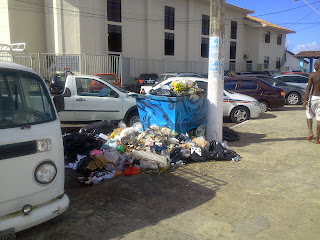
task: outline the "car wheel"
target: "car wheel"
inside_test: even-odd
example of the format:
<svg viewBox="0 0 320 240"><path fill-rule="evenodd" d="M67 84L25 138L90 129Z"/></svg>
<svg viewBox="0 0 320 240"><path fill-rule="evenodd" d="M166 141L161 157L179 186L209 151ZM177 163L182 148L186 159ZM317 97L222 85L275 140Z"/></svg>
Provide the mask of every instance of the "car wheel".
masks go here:
<svg viewBox="0 0 320 240"><path fill-rule="evenodd" d="M262 114L268 111L269 107L267 102L263 101L259 101L261 112Z"/></svg>
<svg viewBox="0 0 320 240"><path fill-rule="evenodd" d="M287 104L291 105L295 105L299 103L300 101L300 95L298 93L294 92L290 93L289 93L286 98L287 102Z"/></svg>
<svg viewBox="0 0 320 240"><path fill-rule="evenodd" d="M129 127L133 126L134 123L139 122L140 122L140 118L137 112L133 112L135 113L132 113L128 119L127 124L127 126L131 126Z"/></svg>
<svg viewBox="0 0 320 240"><path fill-rule="evenodd" d="M245 121L249 119L250 119L250 113L248 108L241 106L237 107L235 107L231 112L230 117L232 122L236 123L240 123Z"/></svg>

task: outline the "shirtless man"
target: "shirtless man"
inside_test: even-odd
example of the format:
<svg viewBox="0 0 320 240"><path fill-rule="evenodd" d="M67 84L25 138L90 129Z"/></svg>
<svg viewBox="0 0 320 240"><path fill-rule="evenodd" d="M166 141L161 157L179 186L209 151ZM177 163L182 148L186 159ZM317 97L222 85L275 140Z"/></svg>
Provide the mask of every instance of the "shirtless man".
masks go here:
<svg viewBox="0 0 320 240"><path fill-rule="evenodd" d="M314 135L313 136L312 126L313 118L316 117L317 123L317 128L316 132L315 141L316 144L320 144L319 140L320 130L320 68L319 70L320 63L320 59L318 59L315 63L314 65L316 72L310 73L308 83L305 94L304 100L302 106L304 108L306 108L306 113L308 129L309 129L309 135L306 140L312 140ZM307 104L307 100L312 87L313 87L313 89L311 99L311 104Z"/></svg>

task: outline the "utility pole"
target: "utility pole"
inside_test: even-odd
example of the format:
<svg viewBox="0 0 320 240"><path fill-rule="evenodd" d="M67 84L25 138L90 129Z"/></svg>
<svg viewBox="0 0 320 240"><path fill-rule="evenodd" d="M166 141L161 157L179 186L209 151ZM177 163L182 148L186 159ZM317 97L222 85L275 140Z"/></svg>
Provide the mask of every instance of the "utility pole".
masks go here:
<svg viewBox="0 0 320 240"><path fill-rule="evenodd" d="M210 0L210 29L209 50L208 73L208 91L207 95L208 103L207 124L206 135L208 141L215 140L222 143L223 135L222 131L223 121L223 100L224 78L224 56L225 34L225 22L224 18L225 6L225 0Z"/></svg>

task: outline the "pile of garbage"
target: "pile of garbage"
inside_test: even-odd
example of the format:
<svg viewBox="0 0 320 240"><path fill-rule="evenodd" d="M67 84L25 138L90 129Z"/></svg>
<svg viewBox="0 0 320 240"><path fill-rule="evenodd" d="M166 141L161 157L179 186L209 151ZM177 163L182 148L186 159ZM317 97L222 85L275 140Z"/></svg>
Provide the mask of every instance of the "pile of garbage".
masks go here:
<svg viewBox="0 0 320 240"><path fill-rule="evenodd" d="M237 161L241 157L234 151L228 149L227 142L220 143L216 141L209 142L204 138L205 130L205 126L201 126L185 134L179 134L166 127L161 127L153 125L143 131L141 123L136 123L131 127L126 127L124 123L120 122L117 128L113 128L115 124L110 121L104 121L104 130L109 132L98 132L97 127L91 132L88 128L77 133L66 134L63 138L64 143L66 168L70 168L77 171L82 176L77 179L81 183L91 185L121 174L128 175L141 174L157 174L169 171L173 168L179 167L188 163L215 160Z"/></svg>
<svg viewBox="0 0 320 240"><path fill-rule="evenodd" d="M150 95L173 96L173 97L182 96L188 96L192 97L199 96L204 93L204 90L199 87L195 81L184 79L180 79L182 80L178 80L172 81L170 85L160 85L160 88L156 89L151 89L149 92Z"/></svg>

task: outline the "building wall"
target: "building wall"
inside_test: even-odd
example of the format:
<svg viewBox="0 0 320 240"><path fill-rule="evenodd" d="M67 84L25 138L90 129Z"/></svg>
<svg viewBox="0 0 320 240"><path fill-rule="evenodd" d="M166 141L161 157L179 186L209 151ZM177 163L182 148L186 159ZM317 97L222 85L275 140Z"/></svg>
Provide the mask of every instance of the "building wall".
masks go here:
<svg viewBox="0 0 320 240"><path fill-rule="evenodd" d="M17 43L26 42L26 52L42 52L46 51L46 41L45 24L44 19L45 13L44 0L35 0L29 3L8 0L6 6L5 0L1 0L1 24L7 25L4 28L7 34L1 34L1 43ZM8 9L8 13L5 13L6 8ZM2 3L5 3L5 9L2 4ZM4 12L4 16L2 13Z"/></svg>
<svg viewBox="0 0 320 240"><path fill-rule="evenodd" d="M285 50L285 34L282 32L273 30L269 28L260 28L259 51L259 55L258 64L263 64L264 62L264 56L269 57L269 66L268 68L264 68L261 70L275 70L276 68L276 59L278 56L281 60L282 59L284 58ZM270 33L270 43L265 43L265 34L268 30ZM282 34L282 43L281 45L277 45L277 36L278 34Z"/></svg>
<svg viewBox="0 0 320 240"><path fill-rule="evenodd" d="M286 53L286 62L283 71L287 71L298 70L300 69L300 59L287 52ZM304 62L303 67L305 70L309 70L309 66L308 63Z"/></svg>
<svg viewBox="0 0 320 240"><path fill-rule="evenodd" d="M0 0L0 39L0 43L4 43L7 44L11 43L10 33L9 18L8 4L8 0Z"/></svg>

